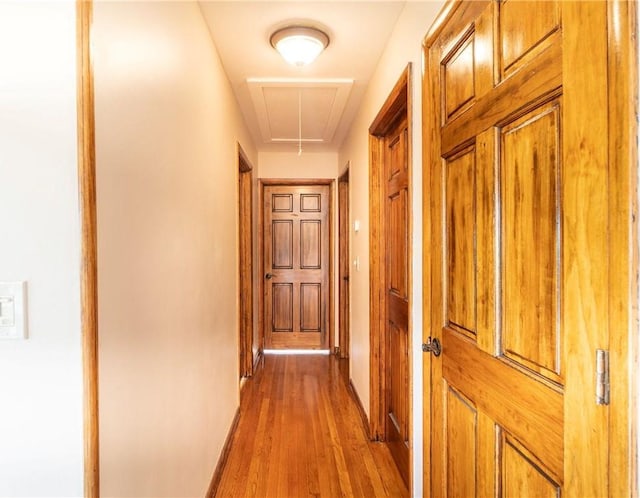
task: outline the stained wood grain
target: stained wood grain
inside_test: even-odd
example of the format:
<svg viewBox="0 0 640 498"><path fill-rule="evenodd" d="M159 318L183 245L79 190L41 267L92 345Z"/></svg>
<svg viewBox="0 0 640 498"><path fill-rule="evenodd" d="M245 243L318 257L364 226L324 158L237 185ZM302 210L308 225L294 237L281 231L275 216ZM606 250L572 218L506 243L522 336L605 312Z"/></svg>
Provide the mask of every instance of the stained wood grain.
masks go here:
<svg viewBox="0 0 640 498"><path fill-rule="evenodd" d="M563 476L563 398L560 392L552 391L544 385L527 376L514 376L509 365L479 350L473 342L453 331L445 329L443 333L443 347L449 354L443 358L443 376L454 386L462 392L474 396L473 401L478 408L495 422L525 443L536 454L544 456L546 465L558 476ZM459 365L473 365L473 368L460 368Z"/></svg>
<svg viewBox="0 0 640 498"><path fill-rule="evenodd" d="M263 262L265 274L263 280L264 291L265 339L268 348L301 348L324 349L332 346L332 318L333 314L331 281L332 265L331 235L332 231L331 184L325 181L324 185L296 183L268 184L263 185L263 225L264 245Z"/></svg>
<svg viewBox="0 0 640 498"><path fill-rule="evenodd" d="M609 184L611 189L609 198L610 224L609 250L611 255L609 277L611 292L609 296L609 311L611 376L617 380L611 385L611 405L610 424L609 462L612 474L609 485L610 496L623 496L629 494L636 498L640 489L638 484L637 443L638 419L632 415L637 412L638 372L638 264L638 179L636 174L638 162L637 138L638 134L638 123L637 119L638 99L637 2L618 0L608 2L608 25L609 131Z"/></svg>
<svg viewBox="0 0 640 498"><path fill-rule="evenodd" d="M563 163L572 167L563 171L562 179L564 203L572 208L563 210L564 239L563 244L563 278L566 283L562 294L563 306L571 312L564 315L562 326L573 333L564 337L566 374L565 413L567 417L580 413L565 430L565 447L573 449L566 461L566 493L572 496L604 496L608 494L609 477L608 472L608 407L594 404L595 349L608 349L608 215L608 132L607 113L608 103L607 80L607 6L605 2L562 2L564 42L563 62L566 68L580 64L581 72L567 71L564 75Z"/></svg>
<svg viewBox="0 0 640 498"><path fill-rule="evenodd" d="M390 290L389 257L389 246L388 241L392 222L388 204L388 185L406 183L405 205L408 222L406 233L411 241L411 172L406 167L387 170L385 164L390 156L386 136L391 135L402 116L406 116L406 132L402 138L406 143L405 160L399 163L411 164L411 142L406 138L412 136L411 64L409 64L398 80L369 128L369 244L370 336L370 437L382 440L387 438L389 403L391 386L389 379L390 362L388 351L388 342L385 336L389 321L394 314L399 319L407 314L411 303L397 297L404 292L400 289ZM404 279L395 274L395 278L397 287L411 288L412 275L408 266ZM412 415L411 404L408 402L408 426L411 427ZM403 300L403 306L395 306L393 302L387 302L388 295L397 302ZM411 375L407 374L407 394L411 392ZM411 250L409 246L404 262L412 260ZM411 372L411 359L407 358L407 371ZM407 327L409 335L411 330Z"/></svg>
<svg viewBox="0 0 640 498"><path fill-rule="evenodd" d="M457 2L447 8L450 17L435 28L425 42L428 130L424 133L429 202L431 275L430 334L442 340L442 357L431 360L431 439L424 444L430 447L430 495L500 496L503 492L516 496L535 496L551 492L564 483L565 406L560 371L561 360L559 313L561 212L574 206L561 204L559 190L562 159L561 113L564 40L558 28L557 4L545 9L541 18L529 23L523 12L534 14L535 2ZM463 51L471 35L474 40L473 61L465 65L477 84L463 111L448 116L461 99L447 100L447 94L470 84L463 71L449 70L445 75L442 68L456 51Z"/></svg>
<svg viewBox="0 0 640 498"><path fill-rule="evenodd" d="M363 429L359 412L348 385L347 363L332 356L278 356L266 355L263 363L247 383L242 396L239 422L231 443L231 448L215 496L227 498L316 496L321 497L352 496L361 497L408 496L408 492L386 446L369 441Z"/></svg>
<svg viewBox="0 0 640 498"><path fill-rule="evenodd" d="M560 9L557 1L547 1L539 3L536 7L536 16L528 16L529 7L525 2L517 1L504 1L499 4L500 12L500 35L503 71L507 72L511 66L528 53L549 34L558 27L560 18ZM521 29L521 20L523 16L528 17L527 29Z"/></svg>
<svg viewBox="0 0 640 498"><path fill-rule="evenodd" d="M94 80L90 46L93 4L91 0L76 0L77 83L78 166L79 200L81 227L81 264L80 273L83 380L83 420L84 456L84 495L89 498L98 497L100 493L99 482L99 426L98 403L98 333L97 310L97 223L96 198L95 123Z"/></svg>
<svg viewBox="0 0 640 498"><path fill-rule="evenodd" d="M443 331L443 359L424 361L431 373L431 385L425 378L425 399L431 399L430 417L425 417L425 461L432 457L431 473L425 472L425 494L440 495L448 477L447 465L458 465L457 455L439 460L441 450L460 441L460 432L469 426L442 394L451 386L463 392L478 410L479 496L637 496L637 422L629 415L636 412L638 354L637 123L638 88L637 5L631 2L449 2L423 45L427 70L423 81L425 173L425 246L432 249L425 258L425 282L436 283L425 294L425 309L431 309L431 321L425 321L425 335L436 335L445 321L446 266L442 265L444 214L441 157L449 157L476 142L478 278L478 346L448 328ZM445 123L451 107L443 96L441 63L469 30L475 30L475 66L476 98L461 112ZM611 356L611 405L599 407L594 400L595 349L609 349ZM469 81L456 82L453 70L448 87L464 87Z"/></svg>
<svg viewBox="0 0 640 498"><path fill-rule="evenodd" d="M253 169L242 147L238 143L238 161L239 165L238 196L239 242L239 287L238 291L239 313L239 365L241 377L248 377L252 375L253 367L253 320L254 312L253 308L254 298L253 261Z"/></svg>
<svg viewBox="0 0 640 498"><path fill-rule="evenodd" d="M340 177L338 185L338 202L339 206L338 210L339 240L339 307L339 350L340 358L348 358L350 345L349 334L349 313L350 285L349 281L350 261L351 261L349 247L350 240L349 213L349 174L348 170Z"/></svg>

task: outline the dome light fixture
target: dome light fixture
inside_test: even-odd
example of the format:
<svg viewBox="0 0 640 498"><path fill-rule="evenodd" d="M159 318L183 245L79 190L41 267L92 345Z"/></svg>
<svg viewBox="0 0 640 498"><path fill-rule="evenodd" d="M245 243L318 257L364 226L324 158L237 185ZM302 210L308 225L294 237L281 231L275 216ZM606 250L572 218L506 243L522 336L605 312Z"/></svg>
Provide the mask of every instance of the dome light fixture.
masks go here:
<svg viewBox="0 0 640 498"><path fill-rule="evenodd" d="M329 44L329 38L327 34L317 28L306 26L295 25L285 27L274 32L270 38L270 43L288 63L298 66L303 66L309 64L315 60L319 55Z"/></svg>

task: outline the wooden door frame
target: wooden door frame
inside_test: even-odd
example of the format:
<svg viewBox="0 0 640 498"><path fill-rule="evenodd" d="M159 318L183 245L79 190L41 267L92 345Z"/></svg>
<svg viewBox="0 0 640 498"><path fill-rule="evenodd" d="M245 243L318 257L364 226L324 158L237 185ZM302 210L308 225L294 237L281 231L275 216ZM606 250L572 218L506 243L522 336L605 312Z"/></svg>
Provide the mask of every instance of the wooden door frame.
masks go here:
<svg viewBox="0 0 640 498"><path fill-rule="evenodd" d="M609 336L611 387L611 403L609 407L609 496L638 496L638 422L637 418L639 378L638 373L638 287L639 257L637 216L638 212L638 124L636 116L638 109L638 48L634 41L638 34L638 12L634 3L621 0L607 1L607 53L609 148L608 155L609 217L608 253L614 256L609 258L608 278L609 296ZM428 310L433 306L431 283L432 265L440 265L440 261L432 261L430 252L432 215L438 208L430 205L431 177L431 143L441 124L433 122L433 108L440 103L433 101L429 86L430 76L425 69L422 76L423 209L423 309ZM423 355L423 496L430 496L431 480L429 465L431 454L431 355ZM423 43L423 61L427 61L429 49L454 11L463 3L459 0L448 0L425 37ZM432 334L430 314L425 312L423 320L423 343ZM588 447L578 450L588 452Z"/></svg>
<svg viewBox="0 0 640 498"><path fill-rule="evenodd" d="M408 240L412 240L413 227L412 222L412 110L411 81L412 65L408 64L369 128L369 202L370 320L370 437L375 440L385 440L388 390L386 383L387 361L383 338L386 325L386 264L387 252L384 235L386 226L384 190L384 136L401 114L406 112L408 131L407 151L408 171L408 206L407 215L409 219ZM413 384L411 347L413 328L411 318L409 318L408 334L409 353L408 358L409 415L410 441L412 437L413 412L411 403ZM408 273L409 317L412 309L412 279L411 263L413 256L412 246L409 242ZM413 449L411 444L409 449L410 473L410 483L413 475Z"/></svg>
<svg viewBox="0 0 640 498"><path fill-rule="evenodd" d="M258 229L259 251L259 297L258 307L259 319L258 324L260 341L260 351L264 350L265 336L264 304L265 296L264 274L265 276L264 261L264 188L271 186L314 186L323 185L329 187L328 217L329 223L329 290L329 300L328 307L329 311L328 340L328 348L330 352L334 350L335 344L335 335L334 274L334 214L333 200L335 196L334 192L336 183L334 179L283 179L261 178L259 182L259 225Z"/></svg>
<svg viewBox="0 0 640 498"><path fill-rule="evenodd" d="M95 498L100 495L99 480L99 431L98 408L98 366L97 239L95 129L94 77L90 45L93 7L93 0L76 0L77 93L78 167L79 205L81 240L80 290L81 296L81 332L83 379L83 434L84 470L83 477L84 497Z"/></svg>
<svg viewBox="0 0 640 498"><path fill-rule="evenodd" d="M637 219L638 215L638 95L638 13L636 2L610 0L607 4L608 99L609 145L609 239L609 334L611 389L609 451L610 475L613 468L618 475L609 479L610 496L638 495L638 390L639 386L638 369L638 296L639 248Z"/></svg>
<svg viewBox="0 0 640 498"><path fill-rule="evenodd" d="M345 297L342 292L342 283L344 279L349 280L350 257L349 200L349 170L350 164L348 163L343 174L338 178L338 228L339 250L338 263L339 273L338 277L339 297L339 329L338 354L341 359L349 358L350 339L349 320L350 284L347 282Z"/></svg>
<svg viewBox="0 0 640 498"><path fill-rule="evenodd" d="M253 353L254 322L253 317L254 289L253 266L253 167L241 145L237 142L238 158L238 225L239 235L238 246L239 250L238 265L238 281L239 343L240 377L251 377L253 373L254 358Z"/></svg>

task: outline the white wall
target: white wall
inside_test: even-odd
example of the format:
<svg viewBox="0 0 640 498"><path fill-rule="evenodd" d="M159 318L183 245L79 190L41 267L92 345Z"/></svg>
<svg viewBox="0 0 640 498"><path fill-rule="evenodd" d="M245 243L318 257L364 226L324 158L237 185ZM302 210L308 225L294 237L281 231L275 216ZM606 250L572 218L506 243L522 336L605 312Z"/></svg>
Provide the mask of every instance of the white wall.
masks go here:
<svg viewBox="0 0 640 498"><path fill-rule="evenodd" d="M2 214L0 242L0 281L28 280L28 340L0 340L0 496L78 496L82 494L83 463L82 456L82 387L79 282L80 249L77 177L75 3L71 1L49 2L2 1L0 5L0 159L0 210Z"/></svg>
<svg viewBox="0 0 640 498"><path fill-rule="evenodd" d="M327 178L334 179L338 177L338 153L303 152L299 157L297 150L294 152L260 152L259 157L258 170L260 178L301 179Z"/></svg>
<svg viewBox="0 0 640 498"><path fill-rule="evenodd" d="M254 165L257 157L239 113L233 93L196 2L96 2L94 10L94 42L99 248L100 427L101 489L102 496L204 496L239 403L237 275L238 248L237 217L238 176L237 141L241 144Z"/></svg>
<svg viewBox="0 0 640 498"><path fill-rule="evenodd" d="M412 268L413 278L411 296L411 356L413 404L412 443L413 459L413 496L422 496L422 354L420 346L422 341L422 218L421 79L421 42L444 2L438 1L426 2L407 2L391 36L368 88L359 112L339 153L339 164L350 162L350 220L360 220L361 228L359 233L355 233L351 222L351 259L360 258L360 272L352 271L350 276L351 292L351 375L353 383L367 412L370 404L369 381L369 261L368 129L392 89L409 62L413 64L411 81L413 106L412 162L411 166L412 182Z"/></svg>

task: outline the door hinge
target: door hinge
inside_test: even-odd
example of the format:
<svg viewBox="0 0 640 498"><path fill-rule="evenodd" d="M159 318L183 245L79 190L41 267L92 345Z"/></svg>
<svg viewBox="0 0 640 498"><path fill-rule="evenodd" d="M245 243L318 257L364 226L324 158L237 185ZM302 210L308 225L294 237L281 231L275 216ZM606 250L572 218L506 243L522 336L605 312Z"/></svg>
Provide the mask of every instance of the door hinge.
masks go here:
<svg viewBox="0 0 640 498"><path fill-rule="evenodd" d="M601 405L609 405L610 401L610 384L609 361L609 351L600 349L596 349L596 404Z"/></svg>

